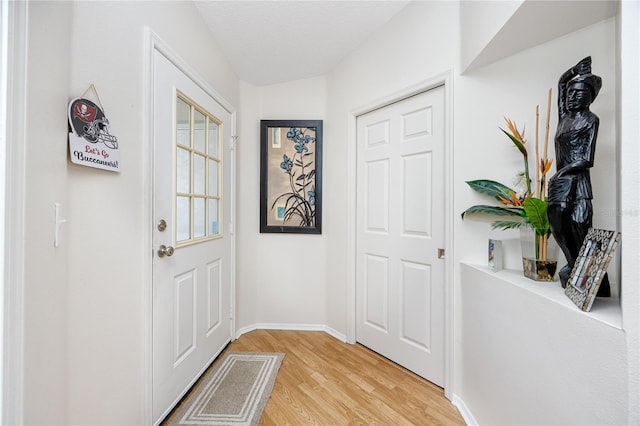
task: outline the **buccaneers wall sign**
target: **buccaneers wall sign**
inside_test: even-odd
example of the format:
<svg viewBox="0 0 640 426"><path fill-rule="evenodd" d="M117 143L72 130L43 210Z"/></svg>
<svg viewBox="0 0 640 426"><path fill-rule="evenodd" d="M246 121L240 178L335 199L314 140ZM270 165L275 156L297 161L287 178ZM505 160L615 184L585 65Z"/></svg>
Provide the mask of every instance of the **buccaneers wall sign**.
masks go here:
<svg viewBox="0 0 640 426"><path fill-rule="evenodd" d="M71 129L69 136L69 143L71 159L73 163L90 167L119 172L119 155L117 138L109 133L110 124L101 107L90 100L82 98L76 98L69 103L68 118Z"/></svg>

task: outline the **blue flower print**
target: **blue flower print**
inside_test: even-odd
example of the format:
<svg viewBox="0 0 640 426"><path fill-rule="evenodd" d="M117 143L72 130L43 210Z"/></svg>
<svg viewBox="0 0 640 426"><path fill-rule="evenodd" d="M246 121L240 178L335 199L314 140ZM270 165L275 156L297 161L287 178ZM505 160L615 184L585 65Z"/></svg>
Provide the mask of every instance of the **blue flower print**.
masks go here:
<svg viewBox="0 0 640 426"><path fill-rule="evenodd" d="M309 200L309 204L311 205L315 205L315 191L310 191L308 192Z"/></svg>
<svg viewBox="0 0 640 426"><path fill-rule="evenodd" d="M300 129L290 128L289 132L287 134L287 138L290 139L295 140L293 141L298 142L300 138L301 131Z"/></svg>
<svg viewBox="0 0 640 426"><path fill-rule="evenodd" d="M308 149L305 145L305 143L304 141L300 141L294 145L294 149L295 148L297 153L301 153L304 151L308 151Z"/></svg>
<svg viewBox="0 0 640 426"><path fill-rule="evenodd" d="M291 159L290 160L286 154L284 154L283 157L283 162L281 162L280 167L286 171L286 172L290 172L292 169L293 163Z"/></svg>

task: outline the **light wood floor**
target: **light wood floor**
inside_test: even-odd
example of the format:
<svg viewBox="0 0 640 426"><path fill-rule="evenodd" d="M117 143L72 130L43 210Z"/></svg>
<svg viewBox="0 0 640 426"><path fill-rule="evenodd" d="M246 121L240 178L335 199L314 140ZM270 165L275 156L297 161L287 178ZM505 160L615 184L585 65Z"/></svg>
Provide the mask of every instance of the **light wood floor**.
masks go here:
<svg viewBox="0 0 640 426"><path fill-rule="evenodd" d="M324 332L302 331L256 330L245 334L228 346L224 351L282 352L286 354L276 380L273 392L267 404L260 425L345 425L349 424L384 425L465 425L464 421L457 410L445 397L442 389L362 346L343 343Z"/></svg>

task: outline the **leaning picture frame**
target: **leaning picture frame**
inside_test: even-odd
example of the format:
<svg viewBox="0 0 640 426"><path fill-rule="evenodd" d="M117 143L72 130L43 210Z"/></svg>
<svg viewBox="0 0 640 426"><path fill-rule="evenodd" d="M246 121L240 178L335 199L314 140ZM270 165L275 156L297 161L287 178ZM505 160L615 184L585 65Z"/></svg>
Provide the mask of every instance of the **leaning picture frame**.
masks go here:
<svg viewBox="0 0 640 426"><path fill-rule="evenodd" d="M323 124L322 120L261 120L260 125L260 233L288 233L321 234L322 216L322 148Z"/></svg>
<svg viewBox="0 0 640 426"><path fill-rule="evenodd" d="M590 311L607 268L620 239L620 233L616 231L612 231L590 228L584 240L573 268L565 289L565 294L582 310L586 312Z"/></svg>

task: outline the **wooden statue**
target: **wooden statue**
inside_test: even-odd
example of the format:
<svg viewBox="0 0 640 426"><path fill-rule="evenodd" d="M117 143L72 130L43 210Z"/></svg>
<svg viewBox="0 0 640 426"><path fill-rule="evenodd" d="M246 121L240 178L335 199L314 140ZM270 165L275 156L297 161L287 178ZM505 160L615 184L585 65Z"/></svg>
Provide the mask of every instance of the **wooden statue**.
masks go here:
<svg viewBox="0 0 640 426"><path fill-rule="evenodd" d="M561 75L558 84L558 103L559 121L555 137L555 144L557 173L549 180L548 193L548 215L552 233L568 262L559 272L562 288L566 286L583 241L592 225L593 210L592 205L592 190L589 169L593 166L599 122L599 118L588 109L597 96L602 84L601 78L591 73L591 57L586 57ZM604 276L598 296L610 296L610 288L607 275Z"/></svg>

